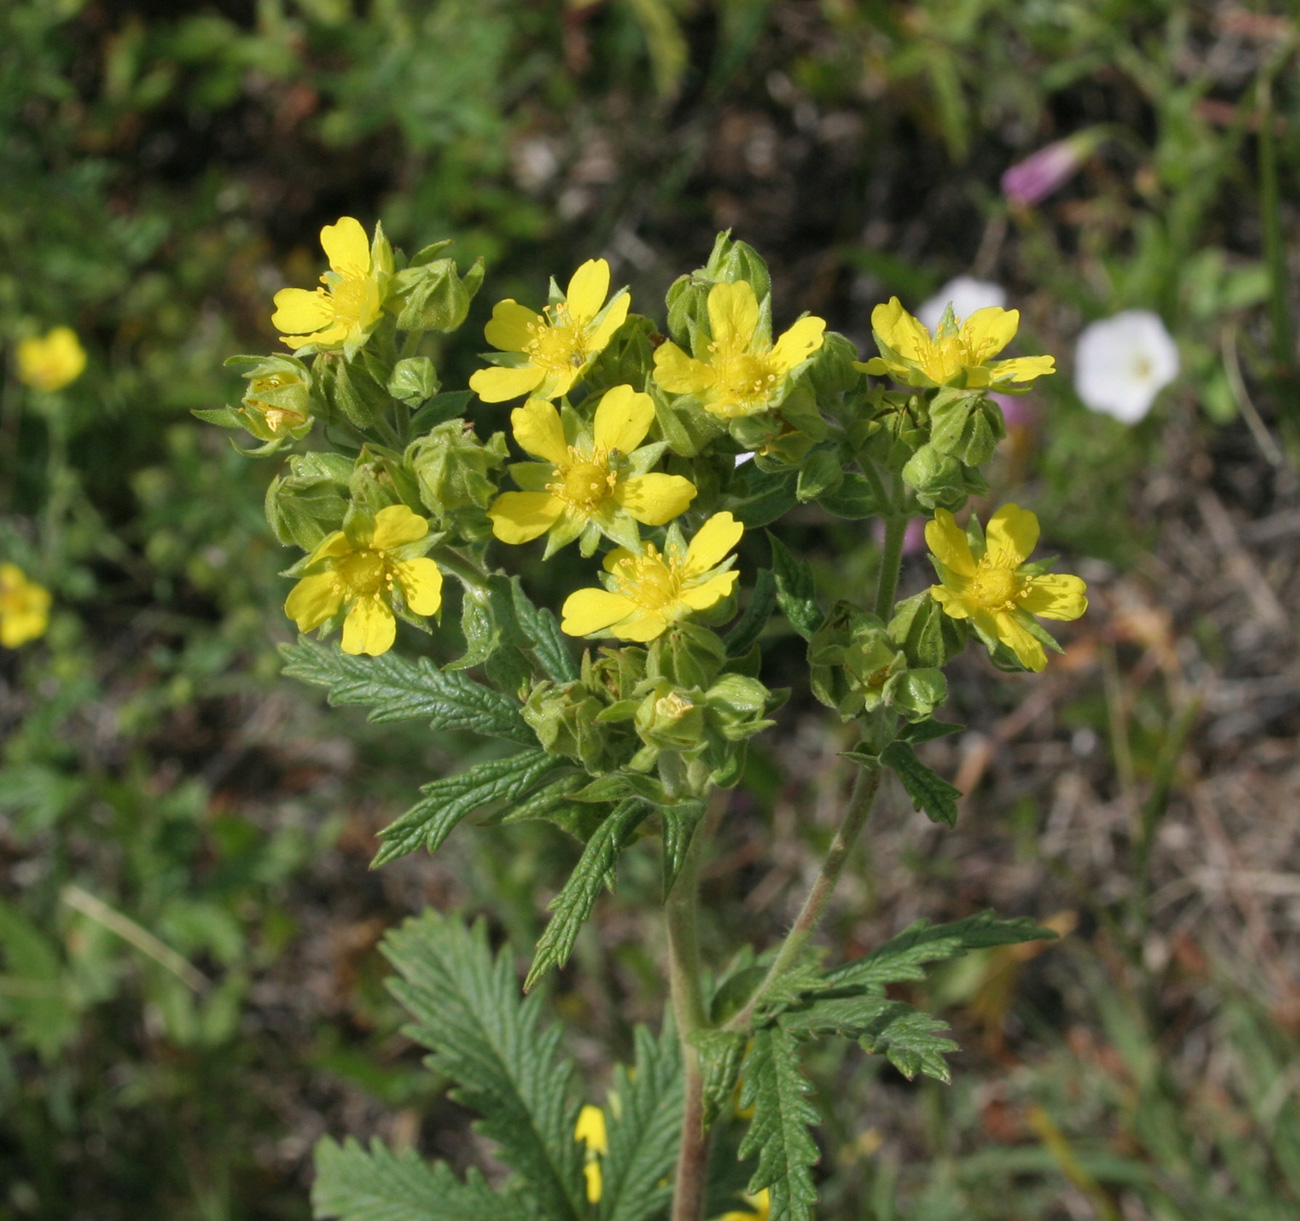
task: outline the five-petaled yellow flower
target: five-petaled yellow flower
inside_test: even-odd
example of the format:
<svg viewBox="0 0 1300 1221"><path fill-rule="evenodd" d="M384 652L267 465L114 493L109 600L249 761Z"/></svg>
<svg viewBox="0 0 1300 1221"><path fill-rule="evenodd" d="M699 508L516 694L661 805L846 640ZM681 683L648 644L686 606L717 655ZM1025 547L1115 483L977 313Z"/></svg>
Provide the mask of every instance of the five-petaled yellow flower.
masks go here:
<svg viewBox="0 0 1300 1221"><path fill-rule="evenodd" d="M85 369L87 358L75 332L67 326L54 327L45 337L29 337L19 342L16 349L17 371L20 381L37 389L49 392L57 391L75 380Z"/></svg>
<svg viewBox="0 0 1300 1221"><path fill-rule="evenodd" d="M605 1117L601 1108L587 1103L581 1109L575 1130L575 1139L585 1144L584 1174L588 1201L594 1205L600 1201L602 1193L602 1178L600 1157L607 1153L608 1145Z"/></svg>
<svg viewBox="0 0 1300 1221"><path fill-rule="evenodd" d="M469 385L485 402L502 402L524 395L550 400L565 396L626 320L631 298L623 288L607 303L611 269L604 258L584 262L571 277L566 294L560 297L552 282L552 301L540 315L511 299L499 301L485 330L485 339L504 354L493 367L478 370L471 376Z"/></svg>
<svg viewBox="0 0 1300 1221"><path fill-rule="evenodd" d="M1012 503L1001 507L987 523L983 547L973 550L969 539L948 511L939 508L924 532L941 582L929 591L951 618L968 619L991 651L1000 642L1008 646L1026 668L1039 672L1047 665L1041 630L1031 616L1060 620L1075 620L1086 611L1085 583L1077 576L1044 573L1026 562L1039 541L1039 522L1034 514Z"/></svg>
<svg viewBox="0 0 1300 1221"><path fill-rule="evenodd" d="M726 420L762 413L780 402L790 374L823 345L825 320L810 316L799 319L772 345L751 284L746 281L716 283L709 291L707 309L711 334L705 353L689 356L673 342L665 342L654 352L654 377L657 384L669 393L698 395L706 411Z"/></svg>
<svg viewBox="0 0 1300 1221"><path fill-rule="evenodd" d="M434 615L441 606L443 577L434 561L419 554L425 548L429 522L403 504L385 507L376 514L371 525L360 521L350 536L341 530L328 535L312 552L304 576L295 586L284 605L287 614L303 632L317 628L346 609L341 646L345 653L378 656L393 646L396 630L393 602L399 595L407 611L418 616Z"/></svg>
<svg viewBox="0 0 1300 1221"><path fill-rule="evenodd" d="M687 547L677 526L670 526L662 555L653 544L645 544L641 556L619 547L604 559L606 589L587 588L568 596L562 609L562 631L573 636L612 635L619 639L642 642L655 639L672 624L729 596L739 573L730 570L735 558L727 556L743 534L743 525L725 511L708 518Z"/></svg>
<svg viewBox="0 0 1300 1221"><path fill-rule="evenodd" d="M512 474L524 491L503 493L489 509L496 538L511 544L525 543L547 532L547 556L581 535L583 554L592 554L602 533L632 550L641 547L636 522L653 526L664 525L684 512L696 494L696 487L684 477L646 471L663 452L663 444L641 446L655 417L651 397L624 384L606 392L597 408L590 434L570 422L570 437L556 408L544 399L532 399L512 412L514 435L521 448L544 461L513 464Z"/></svg>
<svg viewBox="0 0 1300 1221"><path fill-rule="evenodd" d="M888 375L900 383L918 387L986 388L1002 392L1016 392L1035 379L1055 372L1054 357L1047 355L991 361L1014 338L1019 326L1019 311L988 307L977 310L964 321L946 313L933 335L922 323L904 310L896 296L886 304L876 306L872 314L872 327L880 355L865 362L855 362L855 367L873 375Z"/></svg>
<svg viewBox="0 0 1300 1221"><path fill-rule="evenodd" d="M0 644L7 648L15 648L42 635L48 626L48 614L51 598L47 589L28 580L22 570L16 564L4 563L0 565Z"/></svg>
<svg viewBox="0 0 1300 1221"><path fill-rule="evenodd" d="M737 1210L728 1211L717 1221L768 1221L770 1213L770 1194L769 1189L765 1188L755 1195L744 1195L745 1203L751 1207L754 1211L748 1212Z"/></svg>
<svg viewBox="0 0 1300 1221"><path fill-rule="evenodd" d="M341 217L336 224L323 226L319 237L331 268L319 277L324 287L313 290L286 287L274 295L275 312L271 322L282 334L283 343L295 350L310 345L319 350L343 349L348 355L358 350L381 318L388 283L394 271L392 250L378 223L372 243L355 217Z"/></svg>

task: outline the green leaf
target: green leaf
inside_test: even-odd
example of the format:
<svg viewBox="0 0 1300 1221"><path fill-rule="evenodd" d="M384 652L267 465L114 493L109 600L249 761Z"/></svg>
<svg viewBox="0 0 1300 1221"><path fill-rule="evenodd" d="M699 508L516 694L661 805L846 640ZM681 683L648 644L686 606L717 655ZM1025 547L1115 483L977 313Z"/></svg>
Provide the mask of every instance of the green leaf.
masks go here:
<svg viewBox="0 0 1300 1221"><path fill-rule="evenodd" d="M458 823L477 808L500 801L513 801L527 794L544 775L559 767L566 766L565 761L539 750L526 750L502 759L485 761L461 773L432 782L421 789L425 796L390 825L379 832L383 845L371 866L375 868L421 848L434 853Z"/></svg>
<svg viewBox="0 0 1300 1221"><path fill-rule="evenodd" d="M940 738L960 731L965 727L959 724L949 723L936 720L926 720L906 725L900 731L898 736L908 742L916 744Z"/></svg>
<svg viewBox="0 0 1300 1221"><path fill-rule="evenodd" d="M1039 926L1027 916L1004 921L989 911L956 922L934 925L925 920L919 921L866 956L828 972L823 982L836 992L850 989L882 993L889 983L918 981L926 977L922 964L961 957L969 951L1056 937L1052 930Z"/></svg>
<svg viewBox="0 0 1300 1221"><path fill-rule="evenodd" d="M608 884L612 890L614 868L620 851L653 807L639 799L632 798L622 801L593 833L568 881L548 906L554 913L538 944L535 956L524 986L529 991L552 966L563 966L567 961L580 929L590 915L601 889Z"/></svg>
<svg viewBox="0 0 1300 1221"><path fill-rule="evenodd" d="M678 1153L682 1106L683 1078L679 1039L669 1023L657 1040L642 1026L634 1028L634 1074L620 1066L615 1070L612 1093L618 1096L620 1107L611 1109L607 1120L608 1148L602 1162L602 1193L598 1215L602 1221L646 1221L665 1212L671 1196L670 1181Z"/></svg>
<svg viewBox="0 0 1300 1221"><path fill-rule="evenodd" d="M879 513L882 507L871 484L863 474L848 471L839 487L823 492L818 498L818 503L828 511L837 516L850 519L863 519Z"/></svg>
<svg viewBox="0 0 1300 1221"><path fill-rule="evenodd" d="M760 569L757 573L749 604L740 620L722 640L727 657L736 658L744 656L757 641L776 606L777 587L773 572L769 569Z"/></svg>
<svg viewBox="0 0 1300 1221"><path fill-rule="evenodd" d="M812 1089L800 1071L797 1040L778 1026L757 1030L744 1069L741 1106L755 1111L739 1147L740 1158L758 1154L758 1165L748 1187L751 1194L770 1188L770 1221L811 1221L817 1196L809 1168L819 1160L819 1152L807 1128L821 1118L805 1097Z"/></svg>
<svg viewBox="0 0 1300 1221"><path fill-rule="evenodd" d="M865 995L848 998L816 999L804 1007L783 1014L779 1023L784 1030L797 1035L834 1034L855 1039L871 1054L882 1054L910 1080L920 1072L948 1084L952 1076L943 1055L958 1049L957 1043L936 1033L948 1030L945 1023L906 1004L879 996Z"/></svg>
<svg viewBox="0 0 1300 1221"><path fill-rule="evenodd" d="M756 529L772 522L782 516L798 503L796 492L797 472L791 471L775 475L767 475L758 471L748 477L752 490L746 496L726 497L722 506L731 511L734 517L749 529Z"/></svg>
<svg viewBox="0 0 1300 1221"><path fill-rule="evenodd" d="M477 1130L499 1145L498 1156L525 1180L540 1215L550 1221L577 1221L588 1216L581 1148L573 1137L580 1107L574 1064L562 1053L560 1029L539 1029L540 1001L520 996L516 977L505 950L493 960L488 948L485 924L481 920L471 928L429 909L388 935L383 950L402 977L390 987L415 1020L405 1031L431 1050L430 1066L457 1083L454 1100L482 1115ZM513 1215L504 1208L495 1220ZM435 1209L427 1218L442 1217Z"/></svg>
<svg viewBox="0 0 1300 1221"><path fill-rule="evenodd" d="M432 728L468 730L531 745L536 739L524 721L518 703L458 673L441 671L425 657L411 663L391 651L378 657L349 656L335 646L321 646L300 637L298 644L280 645L285 674L328 689L329 704L370 706L369 721L384 722L410 718L430 718Z"/></svg>
<svg viewBox="0 0 1300 1221"><path fill-rule="evenodd" d="M533 652L551 679L557 682L574 681L580 677L578 666L573 656L567 638L561 633L555 615L547 609L536 607L523 590L520 580L517 576L511 579L514 611L521 631L531 644Z"/></svg>
<svg viewBox="0 0 1300 1221"><path fill-rule="evenodd" d="M816 599L816 593L811 567L806 561L797 560L777 537L768 532L768 537L772 550L777 602L790 624L801 635L808 641L822 622L824 617Z"/></svg>
<svg viewBox="0 0 1300 1221"><path fill-rule="evenodd" d="M705 1029L693 1036L692 1041L697 1051L703 1080L704 1126L706 1131L719 1116L732 1107L735 1089L748 1040L748 1034L717 1029Z"/></svg>
<svg viewBox="0 0 1300 1221"><path fill-rule="evenodd" d="M959 789L948 783L918 759L909 742L896 740L887 746L880 756L882 762L897 773L916 809L923 810L931 820L953 827L958 814L956 801L962 795Z"/></svg>
<svg viewBox="0 0 1300 1221"><path fill-rule="evenodd" d="M660 807L663 848L663 895L665 899L671 891L683 864L691 842L705 810L704 802L696 800L682 800Z"/></svg>
<svg viewBox="0 0 1300 1221"><path fill-rule="evenodd" d="M337 1217L344 1221L428 1221L435 1216L441 1221L500 1221L504 1211L521 1218L537 1216L524 1198L515 1194L505 1198L494 1193L477 1171L471 1171L465 1182L460 1182L445 1164L424 1162L413 1149L394 1153L375 1140L368 1151L350 1137L342 1146L327 1137L320 1140L314 1150L316 1177L310 1194L315 1218Z"/></svg>

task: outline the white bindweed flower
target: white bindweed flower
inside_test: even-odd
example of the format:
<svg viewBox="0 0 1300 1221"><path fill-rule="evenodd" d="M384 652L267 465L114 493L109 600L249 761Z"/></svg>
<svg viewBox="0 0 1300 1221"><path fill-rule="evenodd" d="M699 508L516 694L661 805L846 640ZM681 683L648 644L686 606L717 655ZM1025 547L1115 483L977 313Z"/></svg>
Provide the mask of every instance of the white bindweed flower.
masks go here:
<svg viewBox="0 0 1300 1221"><path fill-rule="evenodd" d="M1075 387L1082 401L1091 409L1111 415L1125 423L1136 423L1147 414L1157 394L1177 376L1180 366L1177 346L1158 315L1147 310L1130 310L1088 325L1079 337L1075 355Z"/></svg>
<svg viewBox="0 0 1300 1221"><path fill-rule="evenodd" d="M988 307L1004 308L1007 300L1006 290L996 283L977 280L968 276L958 276L951 280L917 309L915 316L933 333L937 328L946 307L951 302L955 318L966 319L980 309Z"/></svg>

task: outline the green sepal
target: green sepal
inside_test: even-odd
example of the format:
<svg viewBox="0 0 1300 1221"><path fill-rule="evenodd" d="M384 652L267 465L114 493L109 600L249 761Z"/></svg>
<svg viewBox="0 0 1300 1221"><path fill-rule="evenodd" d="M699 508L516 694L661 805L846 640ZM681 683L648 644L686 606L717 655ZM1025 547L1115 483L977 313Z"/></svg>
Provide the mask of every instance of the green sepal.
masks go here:
<svg viewBox="0 0 1300 1221"><path fill-rule="evenodd" d="M1000 408L981 391L972 392L946 387L939 390L928 406L931 423L930 441L935 448L970 467L980 467L992 457L998 443L1007 434Z"/></svg>
<svg viewBox="0 0 1300 1221"><path fill-rule="evenodd" d="M941 668L965 648L968 632L967 621L955 619L947 615L927 590L897 603L888 626L889 635L903 652L910 666L916 668Z"/></svg>
<svg viewBox="0 0 1300 1221"><path fill-rule="evenodd" d="M817 449L810 453L798 474L796 486L796 497L803 504L833 493L844 483L843 461L836 449Z"/></svg>

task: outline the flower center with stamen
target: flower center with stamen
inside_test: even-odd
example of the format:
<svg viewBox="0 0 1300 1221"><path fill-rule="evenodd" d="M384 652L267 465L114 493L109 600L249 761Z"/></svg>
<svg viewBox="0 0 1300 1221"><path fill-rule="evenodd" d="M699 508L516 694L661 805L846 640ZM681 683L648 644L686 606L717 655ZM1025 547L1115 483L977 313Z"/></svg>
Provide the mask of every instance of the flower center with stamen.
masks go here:
<svg viewBox="0 0 1300 1221"><path fill-rule="evenodd" d="M778 377L764 358L748 353L734 343L724 345L716 341L708 345L710 361L716 377L716 385L726 399L739 404L747 415L766 408L777 387Z"/></svg>
<svg viewBox="0 0 1300 1221"><path fill-rule="evenodd" d="M654 703L654 711L657 718L677 720L691 710L694 706L691 701L677 692L671 692L667 695L659 698Z"/></svg>
<svg viewBox="0 0 1300 1221"><path fill-rule="evenodd" d="M562 302L545 308L546 323L528 323L527 329L531 336L523 349L532 364L555 372L585 365L588 356L583 329L574 324L566 304Z"/></svg>
<svg viewBox="0 0 1300 1221"><path fill-rule="evenodd" d="M621 560L615 565L614 574L617 591L644 610L658 611L679 599L682 582L677 570L663 559L653 544L645 544L645 553L642 557L631 556Z"/></svg>
<svg viewBox="0 0 1300 1221"><path fill-rule="evenodd" d="M1012 607L1020 591L1020 582L1015 572L1009 568L992 566L986 561L981 561L969 586L969 597L990 610L1006 609Z"/></svg>
<svg viewBox="0 0 1300 1221"><path fill-rule="evenodd" d="M588 454L570 446L569 451L571 462L553 470L554 481L546 486L546 490L570 506L587 514L593 513L614 490L618 479L617 472L611 469L604 451L598 448Z"/></svg>
<svg viewBox="0 0 1300 1221"><path fill-rule="evenodd" d="M392 578L384 557L373 548L352 553L339 562L335 570L337 580L343 587L342 591L353 597L365 597L378 595L385 586L391 587Z"/></svg>
<svg viewBox="0 0 1300 1221"><path fill-rule="evenodd" d="M334 280L330 287L330 295L328 299L334 316L343 321L359 323L367 311L370 283L367 279L344 276Z"/></svg>

